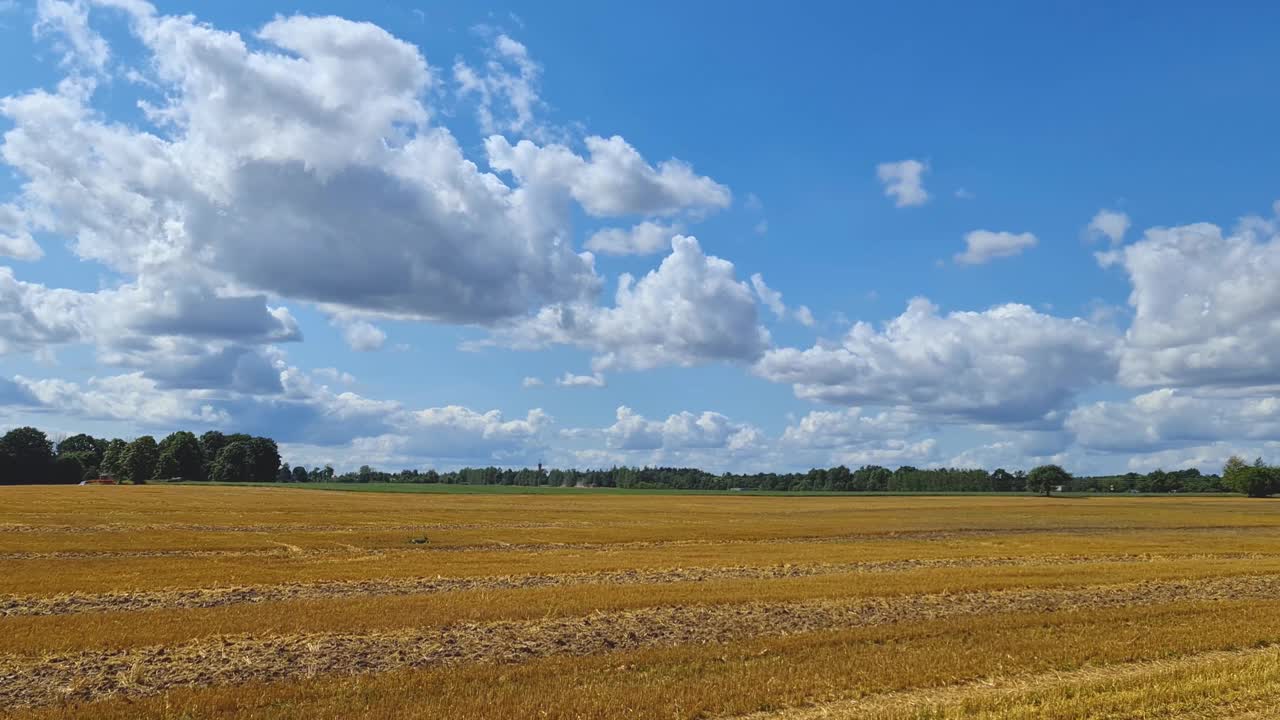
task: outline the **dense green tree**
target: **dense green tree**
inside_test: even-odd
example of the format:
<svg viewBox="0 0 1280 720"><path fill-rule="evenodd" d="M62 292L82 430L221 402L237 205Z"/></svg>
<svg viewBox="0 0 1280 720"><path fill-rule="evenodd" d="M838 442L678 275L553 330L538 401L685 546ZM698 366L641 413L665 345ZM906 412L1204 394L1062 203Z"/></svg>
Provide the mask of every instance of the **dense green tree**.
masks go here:
<svg viewBox="0 0 1280 720"><path fill-rule="evenodd" d="M281 458L278 451L278 447L274 440L264 437L251 437L248 441L252 450L252 470L251 475L254 482L271 482L277 480L277 474L281 464Z"/></svg>
<svg viewBox="0 0 1280 720"><path fill-rule="evenodd" d="M250 442L239 440L224 445L212 464L209 479L219 482L244 482L252 480L254 467L253 458L254 449Z"/></svg>
<svg viewBox="0 0 1280 720"><path fill-rule="evenodd" d="M95 438L87 434L81 433L63 439L57 446L57 459L74 458L81 465L81 479L95 477L99 474L104 452L108 444L106 440ZM69 469L63 468L58 472L64 479L69 476Z"/></svg>
<svg viewBox="0 0 1280 720"><path fill-rule="evenodd" d="M295 466L292 471L292 481L301 483L310 481L309 474L305 467L301 465Z"/></svg>
<svg viewBox="0 0 1280 720"><path fill-rule="evenodd" d="M73 460L77 462L81 469L82 479L86 479L96 477L100 474L100 461L95 461L95 453L77 452L68 452L64 453L59 453L55 459L55 463L64 460Z"/></svg>
<svg viewBox="0 0 1280 720"><path fill-rule="evenodd" d="M54 457L53 444L44 432L32 427L19 427L7 432L0 440L0 483L9 484L42 484L51 482L50 472Z"/></svg>
<svg viewBox="0 0 1280 720"><path fill-rule="evenodd" d="M1234 488L1238 481L1237 479L1240 472L1248 468L1249 464L1242 458L1233 454L1227 460L1224 465L1222 475L1224 482L1230 487Z"/></svg>
<svg viewBox="0 0 1280 720"><path fill-rule="evenodd" d="M122 461L124 479L140 484L147 482L155 477L159 455L159 448L153 436L144 435L137 438L128 445Z"/></svg>
<svg viewBox="0 0 1280 720"><path fill-rule="evenodd" d="M1234 475L1234 481L1230 486L1236 491L1255 498L1266 497L1276 492L1276 484L1273 470L1269 468L1249 467Z"/></svg>
<svg viewBox="0 0 1280 720"><path fill-rule="evenodd" d="M1265 497L1280 492L1280 468L1268 467L1259 457L1252 466L1247 464L1244 460L1233 455L1226 463L1223 470L1223 482L1228 488L1251 497Z"/></svg>
<svg viewBox="0 0 1280 720"><path fill-rule="evenodd" d="M884 491L889 489L889 483L893 474L887 467L875 465L861 467L857 474L863 475L865 479L865 484L864 489L868 491Z"/></svg>
<svg viewBox="0 0 1280 720"><path fill-rule="evenodd" d="M58 484L77 484L85 479L85 468L80 459L81 453L71 453L58 455L52 463L51 472L51 482Z"/></svg>
<svg viewBox="0 0 1280 720"><path fill-rule="evenodd" d="M285 483L292 482L294 477L293 472L288 463L282 463L279 468L276 478L277 482Z"/></svg>
<svg viewBox="0 0 1280 720"><path fill-rule="evenodd" d="M205 479L212 479L212 466L218 455L227 443L226 435L217 431L208 431L201 435L199 440L204 461L204 466L202 474Z"/></svg>
<svg viewBox="0 0 1280 720"><path fill-rule="evenodd" d="M1005 492L1014 490L1015 479L1014 476L1003 468L997 468L991 475L992 490L998 492Z"/></svg>
<svg viewBox="0 0 1280 720"><path fill-rule="evenodd" d="M119 479L123 479L126 472L124 461L129 445L126 441L119 439L109 441L103 454L103 459L99 468L99 473L105 476Z"/></svg>
<svg viewBox="0 0 1280 720"><path fill-rule="evenodd" d="M69 437L58 443L57 450L58 456L75 455L87 469L95 469L100 466L107 442L84 433L80 433Z"/></svg>
<svg viewBox="0 0 1280 720"><path fill-rule="evenodd" d="M1070 474L1058 465L1051 464L1035 467L1027 476L1027 489L1049 496L1056 486L1068 486L1072 478Z"/></svg>
<svg viewBox="0 0 1280 720"><path fill-rule="evenodd" d="M185 431L176 431L160 442L156 477L164 479L178 478L189 481L199 480L203 479L204 467L204 458L201 444L192 432Z"/></svg>

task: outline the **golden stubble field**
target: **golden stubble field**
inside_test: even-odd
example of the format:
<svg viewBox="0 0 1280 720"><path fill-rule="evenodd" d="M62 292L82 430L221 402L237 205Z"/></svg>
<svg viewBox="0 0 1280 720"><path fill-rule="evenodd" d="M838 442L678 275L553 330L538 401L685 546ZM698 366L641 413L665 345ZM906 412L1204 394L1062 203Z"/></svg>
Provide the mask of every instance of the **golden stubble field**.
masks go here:
<svg viewBox="0 0 1280 720"><path fill-rule="evenodd" d="M763 720L838 718L1273 718L1280 706L1280 503L1239 498L826 497L582 494L561 495L348 493L264 487L0 487L0 713L19 718L744 718Z"/></svg>

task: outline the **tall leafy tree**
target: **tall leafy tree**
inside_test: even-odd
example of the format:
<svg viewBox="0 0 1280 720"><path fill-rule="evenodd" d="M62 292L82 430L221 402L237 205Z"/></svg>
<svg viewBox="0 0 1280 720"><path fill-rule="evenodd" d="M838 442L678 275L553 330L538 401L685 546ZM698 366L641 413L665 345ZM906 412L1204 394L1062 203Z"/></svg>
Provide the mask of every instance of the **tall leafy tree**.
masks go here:
<svg viewBox="0 0 1280 720"><path fill-rule="evenodd" d="M27 483L41 484L51 482L50 472L54 457L53 445L44 432L32 427L21 427L8 431L0 440L0 483L8 484Z"/></svg>
<svg viewBox="0 0 1280 720"><path fill-rule="evenodd" d="M95 465L101 462L101 455L105 448L105 442L87 434L81 433L66 438L57 445L57 454L62 455L73 453L78 454L82 457L89 457L93 459Z"/></svg>
<svg viewBox="0 0 1280 720"><path fill-rule="evenodd" d="M238 440L226 444L218 454L211 466L211 472L209 479L219 482L245 482L253 479L254 463L254 449L250 441Z"/></svg>
<svg viewBox="0 0 1280 720"><path fill-rule="evenodd" d="M1003 468L998 468L992 472L990 477L993 491L1009 491L1013 489L1015 480L1014 476Z"/></svg>
<svg viewBox="0 0 1280 720"><path fill-rule="evenodd" d="M252 464L251 479L256 482L271 482L277 480L277 474L281 464L281 460L277 445L274 440L264 437L251 437L248 442L252 450Z"/></svg>
<svg viewBox="0 0 1280 720"><path fill-rule="evenodd" d="M57 444L57 462L67 458L73 458L80 464L82 477L90 477L97 474L102 464L103 455L108 442L82 433L68 437ZM70 471L65 466L59 473L59 477L64 479L69 476Z"/></svg>
<svg viewBox="0 0 1280 720"><path fill-rule="evenodd" d="M206 479L212 479L213 470L212 466L221 451L229 441L223 433L216 431L208 431L201 435L199 440L204 461L202 476Z"/></svg>
<svg viewBox="0 0 1280 720"><path fill-rule="evenodd" d="M119 439L109 441L103 454L103 459L99 468L100 474L114 478L123 479L126 473L125 458L129 445L126 441Z"/></svg>
<svg viewBox="0 0 1280 720"><path fill-rule="evenodd" d="M294 467L292 471L293 481L302 483L303 482L309 482L309 474L305 467L299 464L298 466Z"/></svg>
<svg viewBox="0 0 1280 720"><path fill-rule="evenodd" d="M131 442L125 451L122 464L124 470L123 474L124 478L135 483L145 483L155 477L159 455L158 446L153 436L143 435Z"/></svg>
<svg viewBox="0 0 1280 720"><path fill-rule="evenodd" d="M1060 466L1053 464L1034 467L1027 476L1027 488L1039 493L1043 493L1046 497L1050 496L1055 486L1067 486L1073 477Z"/></svg>
<svg viewBox="0 0 1280 720"><path fill-rule="evenodd" d="M1259 457L1252 466L1239 457L1233 456L1225 463L1223 471L1223 484L1234 491L1242 493L1250 497L1265 497L1280 492L1280 468L1268 467Z"/></svg>
<svg viewBox="0 0 1280 720"><path fill-rule="evenodd" d="M192 432L178 431L167 436L159 445L159 454L156 478L180 478L184 480L202 480L204 471L204 458L200 443Z"/></svg>
<svg viewBox="0 0 1280 720"><path fill-rule="evenodd" d="M76 484L85 479L86 473L85 467L81 460L82 453L71 452L58 455L53 461L50 474L51 482L58 484Z"/></svg>

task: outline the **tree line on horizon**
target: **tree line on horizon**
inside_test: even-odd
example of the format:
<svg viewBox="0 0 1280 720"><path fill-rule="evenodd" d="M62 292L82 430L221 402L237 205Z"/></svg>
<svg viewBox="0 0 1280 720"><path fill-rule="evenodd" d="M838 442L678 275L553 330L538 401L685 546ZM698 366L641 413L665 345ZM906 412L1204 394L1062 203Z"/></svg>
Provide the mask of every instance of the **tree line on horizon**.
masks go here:
<svg viewBox="0 0 1280 720"><path fill-rule="evenodd" d="M394 473L376 470L366 465L354 472L338 473L330 466L308 468L282 462L276 442L266 437L208 431L200 436L179 430L158 441L148 434L131 440L97 438L81 432L55 442L39 429L21 426L0 437L0 484L72 484L106 475L120 482L143 483L160 480L275 483L328 482L351 483L438 483L445 484L577 487L642 489L846 492L1054 492L1238 492L1257 498L1280 492L1280 468L1267 465L1260 458L1251 464L1232 456L1221 475L1201 473L1198 469L1076 477L1054 464L1026 471L972 469L865 466L855 469L839 466L792 473L712 473L696 468L656 467L615 467L604 469L463 468L455 471L405 469Z"/></svg>
<svg viewBox="0 0 1280 720"><path fill-rule="evenodd" d="M895 470L876 465L868 465L855 469L839 466L792 473L712 473L696 468L660 467L616 467L594 470L466 468L451 472L408 470L390 473L364 466L355 472L340 474L327 480L344 483L422 483L435 484L582 487L729 491L862 492L1052 492L1060 489L1064 492L1231 492L1218 475L1204 475L1197 468L1170 472L1158 470L1145 474L1133 473L1111 476L1075 477L1057 465L1040 466L1029 471L997 469L990 472L980 469L899 467Z"/></svg>
<svg viewBox="0 0 1280 720"><path fill-rule="evenodd" d="M83 433L69 436L55 443L44 432L32 427L22 427L8 431L0 440L0 484L73 484L99 477L109 477L118 481L141 484L157 480L209 480L225 482L275 482L281 463L277 445L271 438L209 431L198 437L187 431L177 431L158 441L152 435L144 435L131 440L98 438Z"/></svg>

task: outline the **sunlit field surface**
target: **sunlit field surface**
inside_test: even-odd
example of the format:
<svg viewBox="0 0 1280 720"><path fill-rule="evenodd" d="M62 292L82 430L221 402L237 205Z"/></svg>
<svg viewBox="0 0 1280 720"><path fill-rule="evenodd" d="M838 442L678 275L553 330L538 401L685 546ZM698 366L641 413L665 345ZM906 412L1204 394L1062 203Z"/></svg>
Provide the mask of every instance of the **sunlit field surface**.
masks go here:
<svg viewBox="0 0 1280 720"><path fill-rule="evenodd" d="M1280 502L1217 497L784 497L620 493L494 494L337 492L245 487L0 487L0 713L21 718L741 718L772 720L835 718L1272 718L1280 704Z"/></svg>

